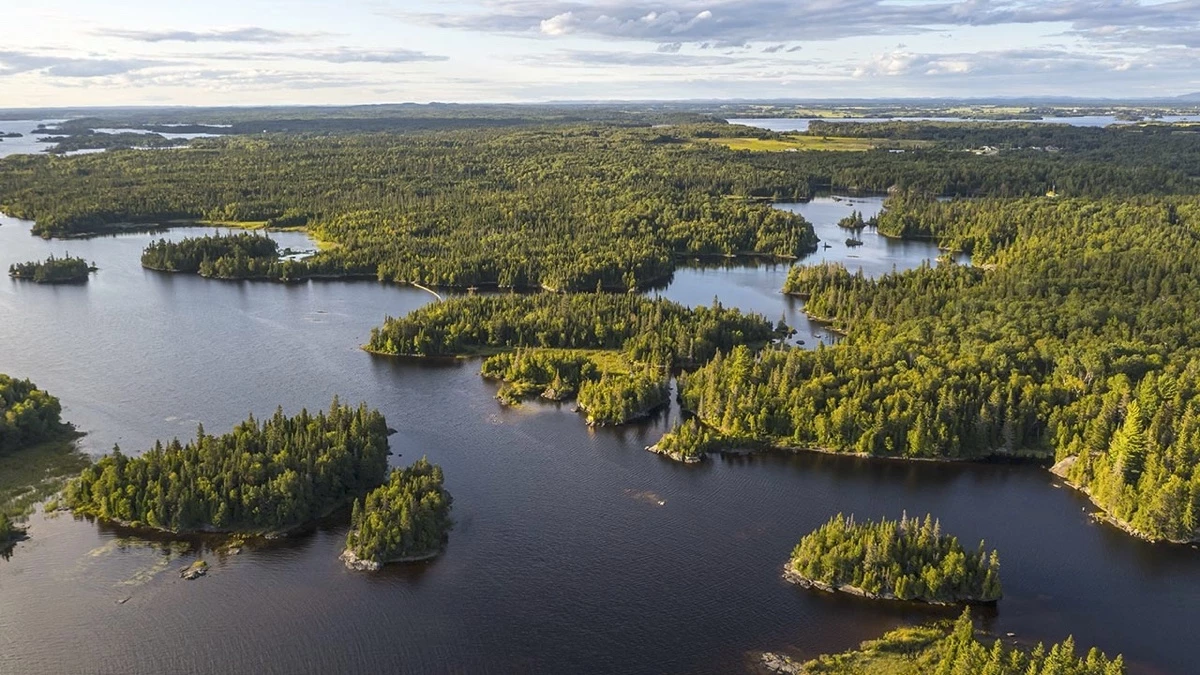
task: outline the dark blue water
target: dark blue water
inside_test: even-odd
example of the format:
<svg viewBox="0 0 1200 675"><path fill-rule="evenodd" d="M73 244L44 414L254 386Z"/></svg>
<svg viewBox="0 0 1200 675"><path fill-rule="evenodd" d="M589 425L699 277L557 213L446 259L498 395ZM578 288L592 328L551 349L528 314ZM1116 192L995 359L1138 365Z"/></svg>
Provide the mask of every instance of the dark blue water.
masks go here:
<svg viewBox="0 0 1200 675"><path fill-rule="evenodd" d="M338 562L346 527L336 521L310 535L224 557L197 543L151 542L65 515L32 518L31 538L0 564L0 674L495 672L741 673L763 649L804 656L846 648L896 625L945 616L945 612L817 595L783 583L778 574L797 539L839 511L873 517L932 512L967 541L983 538L1001 550L1006 596L988 625L1027 639L1059 640L1073 632L1080 642L1123 653L1144 672L1189 672L1200 581L1200 552L1148 545L1089 521L1087 502L1036 467L908 464L811 455L726 458L686 467L642 450L670 425L675 409L637 427L591 430L565 405L499 406L474 362L429 363L375 358L357 348L386 314L403 314L433 299L423 291L365 282L315 282L293 285L214 281L145 271L137 261L151 234L52 243L28 236L29 223L0 219L0 265L69 252L95 261L100 269L86 286L41 286L0 278L0 372L31 378L63 399L66 417L88 433L81 446L96 454L118 442L130 453L173 435L191 435L198 420L217 432L246 417L327 405L333 394L380 408L398 433L390 439L400 464L424 455L444 466L458 522L445 555L427 564L389 569L375 576L349 572ZM786 266L681 271L662 294L686 302L721 301L776 316L798 317L799 306L778 293ZM798 207L834 245L811 258L845 259L878 274L937 254L926 245L895 245L864 232L865 247L847 250L833 223L852 206L828 200ZM213 564L209 578L185 583L173 572L201 554ZM303 234L278 234L281 246L305 247Z"/></svg>

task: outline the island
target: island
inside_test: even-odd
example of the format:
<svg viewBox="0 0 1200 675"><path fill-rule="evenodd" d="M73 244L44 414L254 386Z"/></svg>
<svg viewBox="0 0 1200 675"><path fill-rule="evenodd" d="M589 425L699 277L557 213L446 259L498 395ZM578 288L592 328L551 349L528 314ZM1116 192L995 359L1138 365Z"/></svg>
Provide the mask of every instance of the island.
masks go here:
<svg viewBox="0 0 1200 675"><path fill-rule="evenodd" d="M313 522L345 507L387 478L388 431L384 415L361 404L357 408L340 404L336 396L328 411L311 414L306 410L288 418L280 408L270 418L260 421L251 416L222 436L207 435L201 425L195 438L185 444L176 439L165 445L160 442L136 458L124 455L118 448L86 469L66 486L64 504L76 514L130 526L174 533L230 533L266 537L281 536L307 527Z"/></svg>
<svg viewBox="0 0 1200 675"><path fill-rule="evenodd" d="M871 599L911 601L942 605L995 603L1001 596L998 555L996 551L987 552L982 541L974 552L965 550L955 537L942 532L939 522L927 514L923 520L903 517L898 521L860 521L839 514L799 541L785 569L784 578L806 588L846 593Z"/></svg>
<svg viewBox="0 0 1200 675"><path fill-rule="evenodd" d="M1061 642L1048 646L1038 643L1031 649L995 638L987 642L988 637L975 629L969 607L955 621L900 628L886 633L880 638L863 642L857 649L838 654L825 655L803 663L781 654L764 653L759 661L768 672L790 675L861 675L865 674L910 675L926 675L932 673L962 673L996 675L1124 675L1126 669L1123 656L1109 657L1093 647L1081 656L1073 637L1069 636Z"/></svg>
<svg viewBox="0 0 1200 675"><path fill-rule="evenodd" d="M30 280L36 283L43 284L76 283L89 281L90 273L99 269L92 263L88 263L85 259L68 256L59 258L52 255L44 261L35 261L10 265L9 276L16 279Z"/></svg>
<svg viewBox="0 0 1200 675"><path fill-rule="evenodd" d="M436 556L442 551L452 525L450 514L453 499L444 488L442 468L423 458L409 467L393 470L387 482L367 494L364 500L354 502L346 547L340 557L349 569L377 572L384 564L425 560Z"/></svg>
<svg viewBox="0 0 1200 675"><path fill-rule="evenodd" d="M141 259L142 267L156 271L197 274L203 277L218 279L255 279L287 282L298 281L318 276L346 277L354 275L338 270L329 270L300 259L282 256L275 240L256 232L239 232L187 238L177 241L160 240L152 243L144 249Z"/></svg>
<svg viewBox="0 0 1200 675"><path fill-rule="evenodd" d="M493 353L480 367L483 377L504 381L496 397L510 405L534 395L557 401L575 398L589 425L619 425L646 417L669 402L671 369L693 366L715 356L719 351L744 344L757 349L790 333L785 324L771 324L764 317L714 305L689 308L670 301L627 294L598 292L571 294L515 294L457 297L423 307L402 318L387 318L383 326L373 329L366 351L389 356L467 356Z"/></svg>

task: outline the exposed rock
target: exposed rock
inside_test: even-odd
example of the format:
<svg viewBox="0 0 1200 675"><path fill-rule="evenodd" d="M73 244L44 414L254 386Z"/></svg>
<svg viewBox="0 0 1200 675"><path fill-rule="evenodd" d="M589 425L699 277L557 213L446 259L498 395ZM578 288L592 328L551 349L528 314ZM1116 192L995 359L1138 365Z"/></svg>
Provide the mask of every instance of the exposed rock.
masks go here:
<svg viewBox="0 0 1200 675"><path fill-rule="evenodd" d="M180 577L186 580L194 580L206 575L209 567L207 562L200 560L195 562L191 565L180 570Z"/></svg>
<svg viewBox="0 0 1200 675"><path fill-rule="evenodd" d="M785 655L768 652L764 652L761 658L763 665L769 672L787 675L801 675L804 671L802 664Z"/></svg>

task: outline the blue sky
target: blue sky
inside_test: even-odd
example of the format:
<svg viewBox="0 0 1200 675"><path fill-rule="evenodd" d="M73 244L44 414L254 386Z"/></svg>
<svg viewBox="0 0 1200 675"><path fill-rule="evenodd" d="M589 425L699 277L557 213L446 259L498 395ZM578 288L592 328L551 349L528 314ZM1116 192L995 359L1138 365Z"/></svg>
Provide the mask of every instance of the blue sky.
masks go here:
<svg viewBox="0 0 1200 675"><path fill-rule="evenodd" d="M1124 97L1167 96L1200 91L1200 0L705 0L603 0L595 3L566 0L118 0L44 0L10 3L3 10L6 36L0 46L0 107L142 104L226 105L231 104L721 98L776 98L1053 95Z"/></svg>

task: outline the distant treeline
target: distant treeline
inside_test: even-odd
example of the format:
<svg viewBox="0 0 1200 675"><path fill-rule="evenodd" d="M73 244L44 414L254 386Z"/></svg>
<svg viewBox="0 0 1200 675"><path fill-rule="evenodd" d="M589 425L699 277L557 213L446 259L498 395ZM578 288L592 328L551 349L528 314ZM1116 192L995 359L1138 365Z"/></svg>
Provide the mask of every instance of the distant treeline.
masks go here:
<svg viewBox="0 0 1200 675"><path fill-rule="evenodd" d="M771 209L764 201L806 199L829 187L879 192L891 189L938 195L1041 195L1052 189L1066 195L1196 192L1189 141L1149 133L1131 150L1120 133L1099 137L1098 146L1087 152L1039 152L978 156L938 145L909 151L750 153L698 142L696 137L751 132L742 127L709 123L653 127L636 118L628 123L597 122L416 133L276 134L196 140L186 149L157 153L104 153L59 160L25 155L0 161L0 205L11 215L36 220L35 232L46 237L103 231L120 225L194 219L251 221L274 226L303 226L333 245L305 263L329 273L375 274L382 280L454 287L489 286L578 290L640 288L671 273L681 256L746 255L793 258L813 250L816 242L810 226L798 216Z"/></svg>

